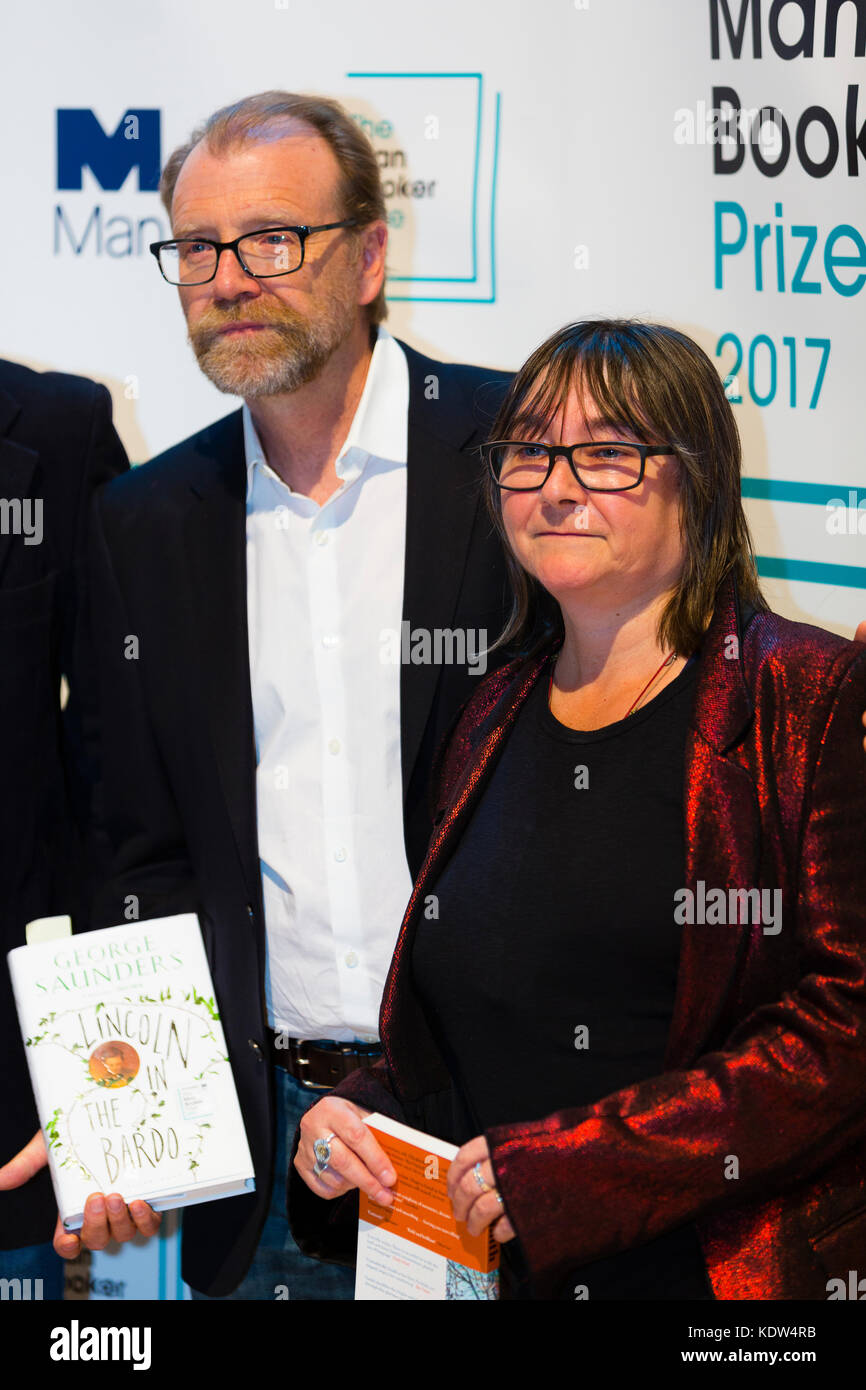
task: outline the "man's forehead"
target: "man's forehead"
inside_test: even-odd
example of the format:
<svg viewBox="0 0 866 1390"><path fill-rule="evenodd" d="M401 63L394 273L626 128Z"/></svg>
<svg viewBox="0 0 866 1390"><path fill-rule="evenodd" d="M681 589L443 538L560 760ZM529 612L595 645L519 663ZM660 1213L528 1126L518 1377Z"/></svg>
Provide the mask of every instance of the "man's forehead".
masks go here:
<svg viewBox="0 0 866 1390"><path fill-rule="evenodd" d="M330 199L336 190L340 177L340 168L331 147L318 132L297 122L260 133L215 150L204 140L200 141L189 154L178 175L172 203L172 217L213 197L223 200L278 200L282 197L294 200L301 194L306 202L309 197Z"/></svg>

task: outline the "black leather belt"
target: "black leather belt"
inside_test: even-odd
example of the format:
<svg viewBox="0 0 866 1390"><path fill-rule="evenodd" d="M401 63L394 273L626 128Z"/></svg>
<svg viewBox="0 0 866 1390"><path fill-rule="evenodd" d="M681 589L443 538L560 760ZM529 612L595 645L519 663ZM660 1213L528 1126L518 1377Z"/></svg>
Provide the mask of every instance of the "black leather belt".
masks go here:
<svg viewBox="0 0 866 1390"><path fill-rule="evenodd" d="M269 1037L272 1060L295 1077L303 1085L311 1089L330 1090L346 1077L360 1068L370 1069L384 1055L380 1043L366 1044L358 1042L348 1043L326 1040L300 1040L287 1037L283 1034L272 1032Z"/></svg>

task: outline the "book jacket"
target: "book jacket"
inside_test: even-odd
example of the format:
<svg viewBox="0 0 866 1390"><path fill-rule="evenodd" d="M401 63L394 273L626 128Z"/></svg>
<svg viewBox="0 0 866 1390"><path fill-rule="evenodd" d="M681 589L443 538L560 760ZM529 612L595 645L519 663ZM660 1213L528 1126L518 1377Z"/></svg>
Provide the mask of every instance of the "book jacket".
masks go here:
<svg viewBox="0 0 866 1390"><path fill-rule="evenodd" d="M192 913L113 927L16 948L8 956L18 1015L61 1217L68 1230L80 1228L87 1194L119 1192L127 1202L141 1198L159 1210L241 1193L254 1187L253 1168L198 920Z"/></svg>

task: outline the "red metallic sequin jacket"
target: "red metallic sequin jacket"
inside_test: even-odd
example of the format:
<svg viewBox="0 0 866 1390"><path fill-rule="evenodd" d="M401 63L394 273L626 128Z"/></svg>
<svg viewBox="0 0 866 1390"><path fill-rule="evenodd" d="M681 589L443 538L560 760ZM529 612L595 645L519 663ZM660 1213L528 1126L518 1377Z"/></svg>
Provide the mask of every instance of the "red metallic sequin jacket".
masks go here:
<svg viewBox="0 0 866 1390"><path fill-rule="evenodd" d="M500 1125L486 1132L497 1182L528 1266L534 1297L555 1297L573 1269L695 1221L717 1299L826 1299L828 1279L866 1276L866 767L860 718L866 704L866 648L770 613L754 614L743 632L734 582L723 585L702 650L685 765L686 887L782 890L781 931L754 924L684 924L674 1011L663 1073L583 1107L563 1110L537 1122ZM438 823L405 915L383 998L380 1025L386 1060L371 1072L357 1072L336 1093L434 1132L446 1112L451 1080L412 985L411 954L416 922L481 793L522 703L549 664L550 652L526 664L513 663L490 676L469 701L439 765ZM355 1198L329 1203L314 1196L292 1171L288 1204L296 1239L309 1254L351 1260Z"/></svg>

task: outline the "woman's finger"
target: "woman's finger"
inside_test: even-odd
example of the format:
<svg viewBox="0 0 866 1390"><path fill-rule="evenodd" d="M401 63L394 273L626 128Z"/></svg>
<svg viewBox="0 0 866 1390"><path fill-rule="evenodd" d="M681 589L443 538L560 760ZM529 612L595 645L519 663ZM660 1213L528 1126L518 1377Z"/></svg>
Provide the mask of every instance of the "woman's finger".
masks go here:
<svg viewBox="0 0 866 1390"><path fill-rule="evenodd" d="M461 1147L450 1164L447 1181L448 1194L455 1207L455 1213L460 1221L464 1219L466 1207L465 1195L470 1191L464 1186L467 1176L471 1175L476 1162L489 1160L489 1150L485 1136L479 1136ZM458 1204L464 1214L458 1214Z"/></svg>
<svg viewBox="0 0 866 1390"><path fill-rule="evenodd" d="M490 1195L491 1189L495 1189L496 1183L490 1159L482 1161L479 1160L464 1171L458 1182L452 1200L454 1213L458 1221L466 1221L473 1204L481 1197ZM476 1174L480 1174L482 1182L478 1181Z"/></svg>
<svg viewBox="0 0 866 1390"><path fill-rule="evenodd" d="M495 1192L489 1191L480 1195L473 1203L466 1218L467 1231L474 1236L480 1235L489 1226L501 1218L503 1209Z"/></svg>
<svg viewBox="0 0 866 1390"><path fill-rule="evenodd" d="M516 1233L508 1218L503 1215L493 1226L492 1231L494 1238L501 1243L505 1243L510 1240L516 1238Z"/></svg>
<svg viewBox="0 0 866 1390"><path fill-rule="evenodd" d="M348 1148L357 1154L368 1169L385 1186L391 1186L396 1180L396 1175L386 1153L377 1142L372 1132L363 1120L364 1111L339 1097L330 1097L320 1102L303 1116L300 1123L303 1139L309 1146L310 1151L317 1140L336 1135Z"/></svg>
<svg viewBox="0 0 866 1390"><path fill-rule="evenodd" d="M361 1148L355 1151L342 1141L339 1136L335 1135L330 1140L331 1156L322 1176L328 1173L341 1179L349 1187L357 1187L378 1203L389 1206L393 1204L393 1194L390 1188L381 1182L376 1173L372 1171L361 1155Z"/></svg>
<svg viewBox="0 0 866 1390"><path fill-rule="evenodd" d="M392 1205L393 1199L390 1189L396 1179L396 1174L388 1158L364 1123L361 1112L349 1102L333 1096L318 1103L301 1120L301 1141L295 1159L295 1167L313 1191L322 1196L336 1196L348 1187L357 1187L382 1205ZM316 1142L324 1139L328 1141L330 1153L327 1169L317 1172ZM343 1188L319 1181L326 1171L342 1180Z"/></svg>

